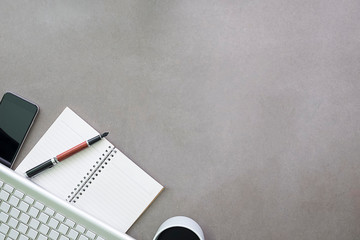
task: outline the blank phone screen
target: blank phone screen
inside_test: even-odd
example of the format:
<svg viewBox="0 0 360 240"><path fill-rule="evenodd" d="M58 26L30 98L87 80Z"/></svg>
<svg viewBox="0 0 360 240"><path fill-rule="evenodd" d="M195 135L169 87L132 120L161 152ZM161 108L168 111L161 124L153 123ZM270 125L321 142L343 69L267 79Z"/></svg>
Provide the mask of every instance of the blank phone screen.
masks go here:
<svg viewBox="0 0 360 240"><path fill-rule="evenodd" d="M11 165L14 160L27 133L36 115L38 109L36 105L30 103L25 100L10 93L6 93L0 103L0 154L1 162L9 166Z"/></svg>

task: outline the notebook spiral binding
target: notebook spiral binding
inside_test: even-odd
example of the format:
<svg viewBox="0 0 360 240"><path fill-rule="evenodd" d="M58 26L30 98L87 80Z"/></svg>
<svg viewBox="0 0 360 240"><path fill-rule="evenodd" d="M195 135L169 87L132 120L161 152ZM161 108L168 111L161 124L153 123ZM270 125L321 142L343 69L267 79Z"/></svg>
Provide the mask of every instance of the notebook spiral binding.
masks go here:
<svg viewBox="0 0 360 240"><path fill-rule="evenodd" d="M116 152L110 145L101 156L97 160L93 165L92 167L80 181L73 190L68 196L66 200L66 201L74 203L81 197L82 193L86 191L86 190L89 186L101 172L101 170L105 168L106 165L109 163Z"/></svg>

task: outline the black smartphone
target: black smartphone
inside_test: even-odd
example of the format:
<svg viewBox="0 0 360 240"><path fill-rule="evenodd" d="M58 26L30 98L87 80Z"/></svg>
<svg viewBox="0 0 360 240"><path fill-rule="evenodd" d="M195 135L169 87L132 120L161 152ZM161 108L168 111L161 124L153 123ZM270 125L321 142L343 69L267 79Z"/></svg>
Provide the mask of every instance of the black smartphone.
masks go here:
<svg viewBox="0 0 360 240"><path fill-rule="evenodd" d="M3 96L0 105L0 162L10 168L11 168L22 145L37 115L39 108L36 104L30 102L21 97L7 91Z"/></svg>

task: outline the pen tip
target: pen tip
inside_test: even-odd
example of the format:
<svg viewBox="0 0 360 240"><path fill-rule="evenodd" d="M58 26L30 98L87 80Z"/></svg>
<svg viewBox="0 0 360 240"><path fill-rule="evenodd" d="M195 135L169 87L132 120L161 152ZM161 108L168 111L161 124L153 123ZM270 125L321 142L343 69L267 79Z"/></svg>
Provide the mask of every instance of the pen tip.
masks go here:
<svg viewBox="0 0 360 240"><path fill-rule="evenodd" d="M101 138L106 137L109 133L110 132L106 132L102 134L101 137Z"/></svg>

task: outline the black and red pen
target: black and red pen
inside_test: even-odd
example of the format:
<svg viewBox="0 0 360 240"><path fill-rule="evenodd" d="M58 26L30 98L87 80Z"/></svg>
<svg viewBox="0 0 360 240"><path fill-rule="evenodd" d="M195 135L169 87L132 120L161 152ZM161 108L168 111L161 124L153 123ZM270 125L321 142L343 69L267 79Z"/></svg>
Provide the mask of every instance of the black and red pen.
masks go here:
<svg viewBox="0 0 360 240"><path fill-rule="evenodd" d="M60 154L55 157L48 160L40 164L29 170L25 173L28 178L30 178L34 176L47 169L52 167L63 160L88 147L93 144L97 142L108 135L110 133L106 132L102 134L101 134L81 143L70 149Z"/></svg>

